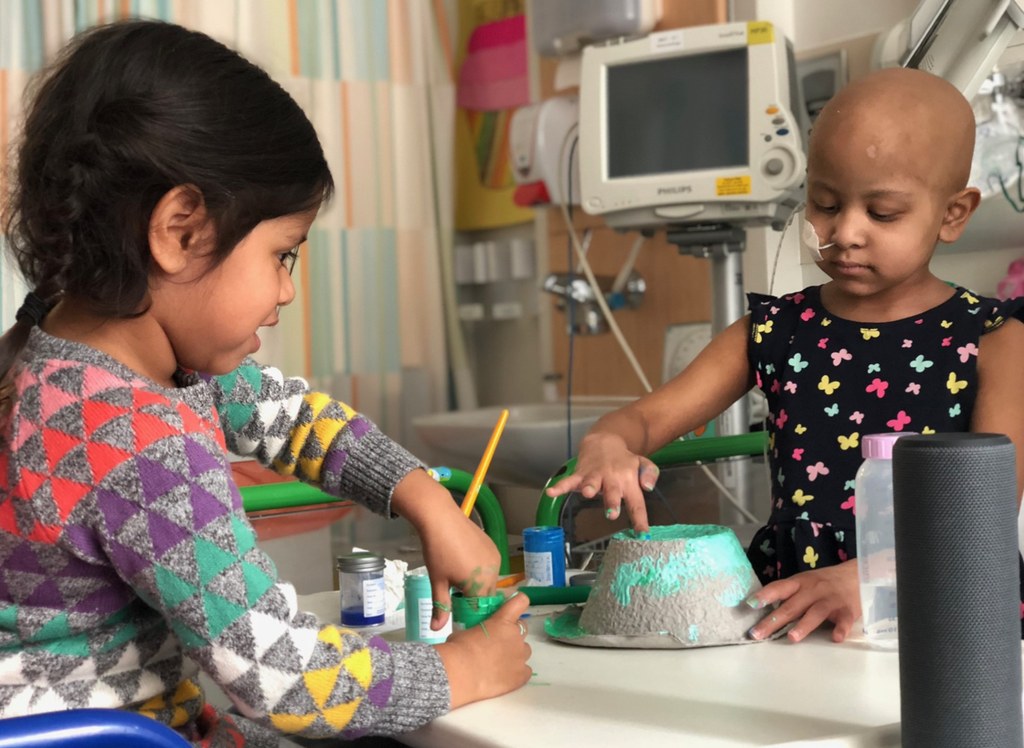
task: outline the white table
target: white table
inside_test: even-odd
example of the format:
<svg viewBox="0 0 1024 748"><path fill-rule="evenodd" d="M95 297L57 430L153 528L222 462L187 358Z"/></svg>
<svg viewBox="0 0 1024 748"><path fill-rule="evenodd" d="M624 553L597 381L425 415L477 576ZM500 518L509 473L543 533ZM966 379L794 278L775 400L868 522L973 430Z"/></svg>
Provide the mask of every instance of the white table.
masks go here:
<svg viewBox="0 0 1024 748"><path fill-rule="evenodd" d="M631 748L757 746L802 746L880 748L899 745L899 679L897 654L870 650L858 638L834 645L825 633L817 633L796 646L783 640L734 646L671 650L630 650L581 647L553 642L543 633L545 615L564 606L538 606L531 609L529 640L534 651L530 662L535 674L529 685L510 694L460 708L401 738L402 742L421 748L514 748L552 746L627 746ZM339 620L338 592L299 596L299 606L332 623ZM386 638L402 640L404 630L381 632Z"/></svg>

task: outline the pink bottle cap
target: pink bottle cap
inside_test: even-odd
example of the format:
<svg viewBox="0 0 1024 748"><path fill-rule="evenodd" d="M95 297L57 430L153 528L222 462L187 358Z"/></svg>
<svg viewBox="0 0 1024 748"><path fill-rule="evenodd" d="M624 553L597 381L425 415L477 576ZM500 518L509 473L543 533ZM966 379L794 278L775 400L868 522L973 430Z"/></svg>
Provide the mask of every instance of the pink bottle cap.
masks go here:
<svg viewBox="0 0 1024 748"><path fill-rule="evenodd" d="M916 432L892 432L888 433L873 434L865 435L862 439L862 456L866 459L870 458L891 459L892 455L893 444L901 437L911 435L916 435Z"/></svg>

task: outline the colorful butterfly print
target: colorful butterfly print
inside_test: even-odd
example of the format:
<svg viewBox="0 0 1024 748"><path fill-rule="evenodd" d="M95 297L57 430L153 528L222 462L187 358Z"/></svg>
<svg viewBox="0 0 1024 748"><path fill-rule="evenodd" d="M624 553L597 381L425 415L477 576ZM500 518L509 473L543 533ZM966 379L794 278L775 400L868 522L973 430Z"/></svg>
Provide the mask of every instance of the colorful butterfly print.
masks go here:
<svg viewBox="0 0 1024 748"><path fill-rule="evenodd" d="M950 372L949 376L946 383L947 388L951 393L955 395L968 386L967 380L958 380L954 372Z"/></svg>
<svg viewBox="0 0 1024 748"><path fill-rule="evenodd" d="M830 326L832 320L826 317L821 319L821 323L820 321L821 326L826 327Z"/></svg>
<svg viewBox="0 0 1024 748"><path fill-rule="evenodd" d="M902 344L902 348L911 348L913 344L912 340L906 339L904 339Z"/></svg>
<svg viewBox="0 0 1024 748"><path fill-rule="evenodd" d="M831 354L832 361L834 366L837 367L844 361L848 361L852 360L852 355L844 348Z"/></svg>
<svg viewBox="0 0 1024 748"><path fill-rule="evenodd" d="M774 567L768 564L763 570L765 578L769 578L770 579L775 577L775 573L776 571Z"/></svg>
<svg viewBox="0 0 1024 748"><path fill-rule="evenodd" d="M775 369L775 365L770 363L765 366L765 370L768 375L770 375L774 373Z"/></svg>
<svg viewBox="0 0 1024 748"><path fill-rule="evenodd" d="M936 433L935 430L930 427L926 426L921 430L921 434L925 435L932 434Z"/></svg>
<svg viewBox="0 0 1024 748"><path fill-rule="evenodd" d="M773 379L772 383L770 387L770 392L774 393L778 393L781 388L781 382L777 379Z"/></svg>
<svg viewBox="0 0 1024 748"><path fill-rule="evenodd" d="M801 424L797 424L794 429L797 434L800 435L804 434L807 430L807 428Z"/></svg>
<svg viewBox="0 0 1024 748"><path fill-rule="evenodd" d="M961 414L961 407L960 403L956 403L956 404L948 409L949 415L951 418L955 418Z"/></svg>
<svg viewBox="0 0 1024 748"><path fill-rule="evenodd" d="M811 521L810 524L814 537L818 537L821 529L822 529L823 525L819 523Z"/></svg>
<svg viewBox="0 0 1024 748"><path fill-rule="evenodd" d="M764 335L768 335L772 332L773 324L773 320L769 320L762 324L758 324L755 329L755 336L754 334L755 343L761 343Z"/></svg>
<svg viewBox="0 0 1024 748"><path fill-rule="evenodd" d="M844 485L844 490L855 490L855 479L851 479L846 481Z"/></svg>
<svg viewBox="0 0 1024 748"><path fill-rule="evenodd" d="M876 363L868 364L867 371L869 373L879 373L881 368L880 364Z"/></svg>
<svg viewBox="0 0 1024 748"><path fill-rule="evenodd" d="M823 375L820 380L817 388L822 391L827 395L831 396L840 386L841 383L837 381L832 381L827 375Z"/></svg>
<svg viewBox="0 0 1024 748"><path fill-rule="evenodd" d="M959 354L961 363L966 363L971 356L978 356L979 350L974 343L969 343L956 349L958 354Z"/></svg>
<svg viewBox="0 0 1024 748"><path fill-rule="evenodd" d="M801 304L805 297L805 295L799 292L793 294L791 298L797 304Z"/></svg>
<svg viewBox="0 0 1024 748"><path fill-rule="evenodd" d="M797 384L791 380L787 380L787 382L784 387L786 391L792 394L796 394L797 390Z"/></svg>
<svg viewBox="0 0 1024 748"><path fill-rule="evenodd" d="M840 560L840 562L844 562L848 560L848 555L844 549L840 548L837 551L837 555Z"/></svg>
<svg viewBox="0 0 1024 748"><path fill-rule="evenodd" d="M967 300L969 304L975 305L979 303L979 299L971 294L970 292L965 290L960 298Z"/></svg>
<svg viewBox="0 0 1024 748"><path fill-rule="evenodd" d="M924 319L916 319L914 323L918 325L924 324L923 323Z"/></svg>
<svg viewBox="0 0 1024 748"><path fill-rule="evenodd" d="M802 489L797 489L797 491L793 494L791 498L794 503L802 507L806 503L813 500L814 496L809 494L805 494Z"/></svg>
<svg viewBox="0 0 1024 748"><path fill-rule="evenodd" d="M776 417L776 425L779 429L783 428L789 417L785 410L786 409L781 409Z"/></svg>
<svg viewBox="0 0 1024 748"><path fill-rule="evenodd" d="M818 342L818 347L821 349L825 349L827 346L829 339L830 338L821 338Z"/></svg>
<svg viewBox="0 0 1024 748"><path fill-rule="evenodd" d="M850 449L854 449L859 447L859 432L854 432L848 436L844 435L838 435L837 440L840 446L841 450L846 451Z"/></svg>
<svg viewBox="0 0 1024 748"><path fill-rule="evenodd" d="M839 412L839 408L838 403L833 403L832 405L824 408L824 412L831 417L835 417Z"/></svg>
<svg viewBox="0 0 1024 748"><path fill-rule="evenodd" d="M884 381L876 377L866 389L866 392L870 393L872 392L876 393L877 397L881 399L885 397L886 391L889 385L888 381Z"/></svg>
<svg viewBox="0 0 1024 748"><path fill-rule="evenodd" d="M759 547L761 552L766 556L771 556L775 554L775 549L771 545L770 540L766 539L762 543Z"/></svg>
<svg viewBox="0 0 1024 748"><path fill-rule="evenodd" d="M804 511L797 515L796 519L806 521L810 520L809 519L809 515L807 511Z"/></svg>
<svg viewBox="0 0 1024 748"><path fill-rule="evenodd" d="M816 316L814 309L808 308L802 312L800 316L803 321L808 322Z"/></svg>
<svg viewBox="0 0 1024 748"><path fill-rule="evenodd" d="M795 448L792 453L792 459L796 461L801 461L805 450L802 448ZM781 484L781 477L780 482Z"/></svg>
<svg viewBox="0 0 1024 748"><path fill-rule="evenodd" d="M947 337L942 339L941 346L944 347L949 347L952 343L953 338L951 337Z"/></svg>
<svg viewBox="0 0 1024 748"><path fill-rule="evenodd" d="M880 336L880 331L876 328L861 328L860 331L864 340L867 341Z"/></svg>
<svg viewBox="0 0 1024 748"><path fill-rule="evenodd" d="M854 421L859 425L863 422L864 414L859 411L855 411L849 418L850 421Z"/></svg>
<svg viewBox="0 0 1024 748"><path fill-rule="evenodd" d="M759 369L758 371L755 371L755 382L758 388L763 389L763 383Z"/></svg>
<svg viewBox="0 0 1024 748"><path fill-rule="evenodd" d="M900 410L895 418L886 422L889 427L894 431L899 432L904 430L904 427L911 423L911 418L906 414L904 410Z"/></svg>
<svg viewBox="0 0 1024 748"><path fill-rule="evenodd" d="M803 360L800 353L797 353L788 360L789 365L798 373L809 366L809 362Z"/></svg>
<svg viewBox="0 0 1024 748"><path fill-rule="evenodd" d="M845 538L845 532L841 530L835 532L835 537L839 542L843 542Z"/></svg>
<svg viewBox="0 0 1024 748"><path fill-rule="evenodd" d="M916 395L920 394L921 385L917 383L912 382L908 384L905 392L910 393Z"/></svg>
<svg viewBox="0 0 1024 748"><path fill-rule="evenodd" d="M943 329L948 329L952 326L953 322L946 320L944 320L940 322L940 324Z"/></svg>
<svg viewBox="0 0 1024 748"><path fill-rule="evenodd" d="M855 511L856 499L855 494L851 494L845 501L840 504L840 508L848 510L855 515Z"/></svg>
<svg viewBox="0 0 1024 748"><path fill-rule="evenodd" d="M807 546L802 560L813 569L816 568L816 565L819 559L819 555L814 550L811 546Z"/></svg>
<svg viewBox="0 0 1024 748"><path fill-rule="evenodd" d="M813 482L818 476L828 475L831 471L819 460L816 464L807 466L806 469L808 476L808 481Z"/></svg>
<svg viewBox="0 0 1024 748"><path fill-rule="evenodd" d="M924 356L920 354L908 364L919 373L922 373L929 368L934 365L933 361L924 359Z"/></svg>
<svg viewBox="0 0 1024 748"><path fill-rule="evenodd" d="M981 310L981 307L976 307L971 309L970 310L969 308L968 313L974 315L978 314Z"/></svg>
<svg viewBox="0 0 1024 748"><path fill-rule="evenodd" d="M773 316L777 315L780 310L779 308L775 306L771 306L770 308L770 312L772 316Z"/></svg>

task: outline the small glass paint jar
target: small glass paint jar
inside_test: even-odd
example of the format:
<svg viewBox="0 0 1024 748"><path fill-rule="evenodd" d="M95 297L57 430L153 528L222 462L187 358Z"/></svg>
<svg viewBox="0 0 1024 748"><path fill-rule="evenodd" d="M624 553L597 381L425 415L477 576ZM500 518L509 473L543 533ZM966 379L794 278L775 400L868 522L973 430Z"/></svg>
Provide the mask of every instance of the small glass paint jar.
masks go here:
<svg viewBox="0 0 1024 748"><path fill-rule="evenodd" d="M507 599L502 594L468 597L456 591L452 596L452 616L454 630L461 631L478 624L488 618L504 604Z"/></svg>
<svg viewBox="0 0 1024 748"><path fill-rule="evenodd" d="M564 529L559 526L536 526L523 529L524 551L524 570L527 583L538 586L549 586L566 587L564 536Z"/></svg>
<svg viewBox="0 0 1024 748"><path fill-rule="evenodd" d="M452 632L452 617L450 614L444 627L436 632L430 628L433 611L432 589L428 574L422 571L415 571L406 574L404 579L405 625L406 641L422 642L432 644L443 643Z"/></svg>
<svg viewBox="0 0 1024 748"><path fill-rule="evenodd" d="M341 624L349 626L373 626L383 624L385 620L385 609L384 560L381 556L368 552L361 552L337 557L337 565L341 595Z"/></svg>

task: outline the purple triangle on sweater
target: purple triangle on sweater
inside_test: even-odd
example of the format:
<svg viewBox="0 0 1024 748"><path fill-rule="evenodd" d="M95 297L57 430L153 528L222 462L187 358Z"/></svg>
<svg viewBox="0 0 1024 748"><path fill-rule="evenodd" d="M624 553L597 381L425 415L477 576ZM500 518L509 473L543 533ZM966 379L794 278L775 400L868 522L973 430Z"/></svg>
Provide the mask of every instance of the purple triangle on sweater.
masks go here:
<svg viewBox="0 0 1024 748"><path fill-rule="evenodd" d="M38 584L30 595L22 601L22 605L28 605L58 609L63 609L65 606L65 600L58 586L55 581L51 579L47 579Z"/></svg>
<svg viewBox="0 0 1024 748"><path fill-rule="evenodd" d="M152 566L152 562L132 548L110 538L110 558L121 576L130 582L137 573Z"/></svg>
<svg viewBox="0 0 1024 748"><path fill-rule="evenodd" d="M90 529L77 525L69 525L64 529L63 537L71 546L83 555L88 558L96 560L105 560L105 554L102 549L95 534Z"/></svg>
<svg viewBox="0 0 1024 748"><path fill-rule="evenodd" d="M218 497L196 484L191 484L190 489L190 499L192 507L193 529L197 531L202 529L212 521L228 513L229 508L225 506Z"/></svg>
<svg viewBox="0 0 1024 748"><path fill-rule="evenodd" d="M367 696L371 703L379 708L383 708L388 705L393 688L393 678L386 678L373 685L367 692Z"/></svg>
<svg viewBox="0 0 1024 748"><path fill-rule="evenodd" d="M323 463L323 472L329 475L337 475L343 472L344 468L349 456L347 451L339 449L328 451Z"/></svg>
<svg viewBox="0 0 1024 748"><path fill-rule="evenodd" d="M8 557L4 563L4 567L8 569L47 575L48 571L40 564L34 551L28 543L20 543Z"/></svg>
<svg viewBox="0 0 1024 748"><path fill-rule="evenodd" d="M129 588L106 585L96 590L85 597L72 607L72 611L76 613L83 613L110 614L122 609L131 602L132 596L126 592Z"/></svg>
<svg viewBox="0 0 1024 748"><path fill-rule="evenodd" d="M105 489L98 489L96 494L97 498L97 504L104 517L109 536L115 535L119 532L126 521L137 514L140 510L138 505L127 500L119 494Z"/></svg>
<svg viewBox="0 0 1024 748"><path fill-rule="evenodd" d="M191 532L181 527L162 515L154 512L147 515L147 520L150 538L154 554L154 560L159 560L169 550L175 547L185 539L191 536Z"/></svg>
<svg viewBox="0 0 1024 748"><path fill-rule="evenodd" d="M349 422L348 433L355 438L360 438L371 430L371 425L369 421L362 417L357 416Z"/></svg>
<svg viewBox="0 0 1024 748"><path fill-rule="evenodd" d="M159 462L140 457L136 459L136 464L142 486L142 500L145 505L150 505L169 492L185 483L185 479L179 474L169 470Z"/></svg>
<svg viewBox="0 0 1024 748"><path fill-rule="evenodd" d="M223 457L219 455L214 455L203 445L190 438L184 437L185 453L188 460L192 475L200 475L212 471L223 471L225 466Z"/></svg>

